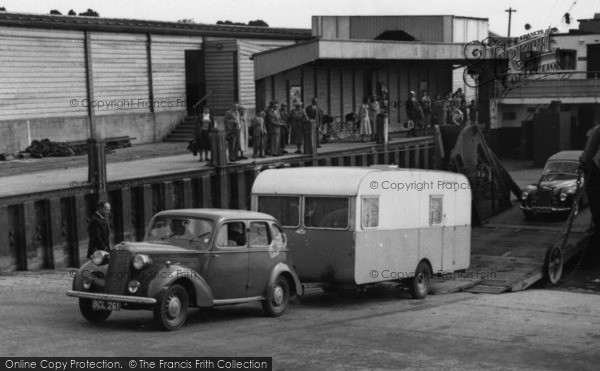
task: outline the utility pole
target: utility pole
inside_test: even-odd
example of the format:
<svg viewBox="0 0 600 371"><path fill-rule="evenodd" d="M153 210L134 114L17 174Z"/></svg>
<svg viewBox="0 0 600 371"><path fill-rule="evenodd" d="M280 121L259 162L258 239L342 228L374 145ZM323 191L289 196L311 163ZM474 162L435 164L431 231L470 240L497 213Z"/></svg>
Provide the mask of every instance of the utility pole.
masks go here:
<svg viewBox="0 0 600 371"><path fill-rule="evenodd" d="M510 37L511 29L511 21L512 13L518 11L514 9L511 8L513 7L508 7L510 8L504 11L509 13L508 30L508 37Z"/></svg>

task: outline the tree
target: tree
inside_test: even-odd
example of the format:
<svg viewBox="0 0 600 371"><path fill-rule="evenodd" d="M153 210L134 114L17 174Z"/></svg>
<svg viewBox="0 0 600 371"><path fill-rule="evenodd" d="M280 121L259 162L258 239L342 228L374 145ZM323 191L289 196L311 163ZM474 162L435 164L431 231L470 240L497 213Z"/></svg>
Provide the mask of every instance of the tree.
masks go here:
<svg viewBox="0 0 600 371"><path fill-rule="evenodd" d="M0 11L6 11L6 8L4 7L0 7Z"/></svg>
<svg viewBox="0 0 600 371"><path fill-rule="evenodd" d="M255 20L248 22L249 27L250 26L263 27L269 27L269 26L265 21L261 20Z"/></svg>
<svg viewBox="0 0 600 371"><path fill-rule="evenodd" d="M99 13L93 10L88 8L88 10L87 11L83 13L79 13L79 16L84 16L99 17Z"/></svg>
<svg viewBox="0 0 600 371"><path fill-rule="evenodd" d="M63 14L59 11L55 9L54 9L50 11L50 14L55 15L61 15Z"/></svg>
<svg viewBox="0 0 600 371"><path fill-rule="evenodd" d="M227 20L225 21L217 21L217 23L215 24L222 25L220 24L227 25L247 25L244 23L238 22L234 22Z"/></svg>
<svg viewBox="0 0 600 371"><path fill-rule="evenodd" d="M72 9L68 12L69 17L70 16L74 16L77 15L75 11Z"/></svg>
<svg viewBox="0 0 600 371"><path fill-rule="evenodd" d="M195 24L196 22L195 23L194 19L181 19L177 21L178 23L191 24Z"/></svg>

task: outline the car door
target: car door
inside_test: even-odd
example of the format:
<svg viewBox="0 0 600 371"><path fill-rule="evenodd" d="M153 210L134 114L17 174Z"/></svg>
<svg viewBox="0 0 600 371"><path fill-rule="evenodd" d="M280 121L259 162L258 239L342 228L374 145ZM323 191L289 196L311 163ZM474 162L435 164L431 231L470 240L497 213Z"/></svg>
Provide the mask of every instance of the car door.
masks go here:
<svg viewBox="0 0 600 371"><path fill-rule="evenodd" d="M245 221L229 221L222 224L217 232L210 256L207 281L212 291L215 300L222 300L248 297L246 288L248 276L248 265L249 261L246 225Z"/></svg>
<svg viewBox="0 0 600 371"><path fill-rule="evenodd" d="M272 253L272 235L270 225L265 221L250 221L248 230L249 250L249 264L248 287L248 296L258 296L263 295L268 281L271 270L274 264L274 259L271 257Z"/></svg>

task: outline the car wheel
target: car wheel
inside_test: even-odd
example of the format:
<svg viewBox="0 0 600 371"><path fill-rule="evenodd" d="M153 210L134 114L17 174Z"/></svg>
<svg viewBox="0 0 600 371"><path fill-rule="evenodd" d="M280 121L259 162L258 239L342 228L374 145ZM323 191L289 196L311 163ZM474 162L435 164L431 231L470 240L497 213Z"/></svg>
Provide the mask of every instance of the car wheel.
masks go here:
<svg viewBox="0 0 600 371"><path fill-rule="evenodd" d="M546 276L549 282L553 285L557 284L560 280L562 274L563 266L563 258L561 248L554 246L546 254L544 267Z"/></svg>
<svg viewBox="0 0 600 371"><path fill-rule="evenodd" d="M84 318L89 321L95 323L99 323L105 321L110 315L112 311L106 310L96 310L92 308L92 300L90 299L79 298L79 305L80 311Z"/></svg>
<svg viewBox="0 0 600 371"><path fill-rule="evenodd" d="M170 331L175 331L182 327L188 315L189 299L187 291L181 285L172 285L158 300L154 307L154 319L161 325L163 329Z"/></svg>
<svg viewBox="0 0 600 371"><path fill-rule="evenodd" d="M414 299L422 299L426 297L429 291L430 285L431 271L428 264L422 260L418 265L415 271L415 275L410 279L409 283L409 287L411 295Z"/></svg>
<svg viewBox="0 0 600 371"><path fill-rule="evenodd" d="M533 211L527 210L523 210L524 215L526 219L531 220L533 220L535 217L535 215Z"/></svg>
<svg viewBox="0 0 600 371"><path fill-rule="evenodd" d="M272 298L269 300L263 300L262 305L263 309L268 316L277 317L283 314L287 308L289 302L290 296L290 289L289 284L286 278L280 275L275 282L272 289Z"/></svg>

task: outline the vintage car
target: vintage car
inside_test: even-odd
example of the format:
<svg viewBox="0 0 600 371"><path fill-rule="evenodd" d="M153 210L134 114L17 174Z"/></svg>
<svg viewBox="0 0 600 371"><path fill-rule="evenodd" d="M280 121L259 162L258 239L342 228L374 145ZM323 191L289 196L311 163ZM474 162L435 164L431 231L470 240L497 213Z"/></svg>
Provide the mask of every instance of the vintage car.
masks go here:
<svg viewBox="0 0 600 371"><path fill-rule="evenodd" d="M187 319L188 307L207 307L261 301L263 309L269 316L279 316L286 310L291 295L302 295L302 288L291 263L286 244L286 237L279 223L270 215L250 211L211 209L164 210L153 217L143 242L122 242L109 252L98 251L79 270L67 295L79 298L79 305L82 315L91 322L103 322L112 312L122 309L138 310L142 309L153 310L155 319L165 330L178 330Z"/></svg>
<svg viewBox="0 0 600 371"><path fill-rule="evenodd" d="M577 183L578 175L579 158L583 152L579 151L564 151L553 155L547 161L540 179L537 183L528 185L523 188L521 195L521 208L526 218L533 218L538 214L559 214L568 215L571 211L573 200L580 190ZM585 203L583 196L579 203L575 206L577 209ZM583 176L580 183L583 184Z"/></svg>

